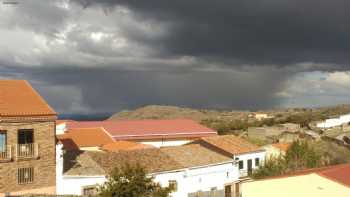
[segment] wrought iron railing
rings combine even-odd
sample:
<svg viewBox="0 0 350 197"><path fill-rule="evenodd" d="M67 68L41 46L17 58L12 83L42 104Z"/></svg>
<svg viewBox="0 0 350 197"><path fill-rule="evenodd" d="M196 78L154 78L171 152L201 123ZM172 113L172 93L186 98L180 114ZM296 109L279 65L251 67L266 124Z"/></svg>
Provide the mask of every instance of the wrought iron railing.
<svg viewBox="0 0 350 197"><path fill-rule="evenodd" d="M4 161L11 160L12 158L11 146L8 146L4 147L4 148L0 150L0 161Z"/></svg>
<svg viewBox="0 0 350 197"><path fill-rule="evenodd" d="M38 157L38 144L34 143L30 143L32 144L17 144L16 149L16 157L17 159L28 158L33 158Z"/></svg>

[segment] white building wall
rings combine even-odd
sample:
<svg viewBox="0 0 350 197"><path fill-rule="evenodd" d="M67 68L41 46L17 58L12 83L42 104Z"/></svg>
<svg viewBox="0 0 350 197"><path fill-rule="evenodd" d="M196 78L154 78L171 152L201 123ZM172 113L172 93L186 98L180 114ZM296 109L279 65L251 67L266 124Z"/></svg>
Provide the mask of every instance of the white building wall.
<svg viewBox="0 0 350 197"><path fill-rule="evenodd" d="M350 122L350 114L345 114L347 115L343 115L338 118L326 119L325 121L321 122L316 125L319 128L330 128L343 125L344 124L346 124Z"/></svg>
<svg viewBox="0 0 350 197"><path fill-rule="evenodd" d="M259 166L256 165L255 160L257 158L259 158L259 165L263 165L264 162L266 157L266 151L261 151L263 152L257 152L249 153L238 155L235 156L234 159L236 161L236 165L238 166L238 162L241 161L243 161L243 169L239 169L240 177L247 176L248 170L248 160L251 159L252 161L252 168L253 170L259 167Z"/></svg>
<svg viewBox="0 0 350 197"><path fill-rule="evenodd" d="M213 188L216 188L218 190L222 190L226 184L230 184L238 181L239 176L238 171L238 167L233 165L233 163L227 163L225 164L218 165L186 170L178 172L170 173L159 174L155 175L155 181L159 182L164 187L168 186L169 180L176 180L178 187L177 191L171 194L172 197L184 197L191 193L202 191L209 191Z"/></svg>
<svg viewBox="0 0 350 197"><path fill-rule="evenodd" d="M57 194L60 195L82 195L82 191L84 187L88 186L92 186L101 185L107 180L104 176L63 176L61 180L61 187L57 189Z"/></svg>

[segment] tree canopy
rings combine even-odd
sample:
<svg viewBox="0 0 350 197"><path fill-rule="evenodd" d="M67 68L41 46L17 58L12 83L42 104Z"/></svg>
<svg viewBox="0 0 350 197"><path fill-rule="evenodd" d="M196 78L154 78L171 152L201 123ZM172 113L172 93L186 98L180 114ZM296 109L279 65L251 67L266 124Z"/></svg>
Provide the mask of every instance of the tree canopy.
<svg viewBox="0 0 350 197"><path fill-rule="evenodd" d="M98 195L101 197L168 197L173 190L172 186L166 187L161 187L160 184L153 181L153 177L148 176L146 171L143 167L138 164L135 165L125 164L121 167L114 168L112 172L109 176L107 182L101 186L98 190Z"/></svg>

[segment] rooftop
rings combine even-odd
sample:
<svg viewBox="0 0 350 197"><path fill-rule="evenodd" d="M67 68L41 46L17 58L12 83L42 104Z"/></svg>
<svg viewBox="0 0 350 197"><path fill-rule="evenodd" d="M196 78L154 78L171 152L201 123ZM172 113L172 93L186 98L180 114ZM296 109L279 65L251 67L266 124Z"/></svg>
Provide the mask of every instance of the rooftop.
<svg viewBox="0 0 350 197"><path fill-rule="evenodd" d="M27 81L23 80L0 80L0 116L6 117L19 116L55 116L56 113L46 102L32 87Z"/></svg>
<svg viewBox="0 0 350 197"><path fill-rule="evenodd" d="M60 140L63 144L66 150L79 150L79 148L86 147L100 147L106 144L112 143L116 141L102 128L98 127L96 128L82 128L72 129L70 130L66 133L61 135L57 135L58 140Z"/></svg>
<svg viewBox="0 0 350 197"><path fill-rule="evenodd" d="M281 150L285 152L287 152L287 151L289 148L291 144L289 143L274 143L276 144L271 144L272 146Z"/></svg>
<svg viewBox="0 0 350 197"><path fill-rule="evenodd" d="M206 137L199 140L210 145L215 147L228 153L232 156L246 153L259 151L263 151L264 150L255 145L243 139L233 135L222 135L220 136Z"/></svg>
<svg viewBox="0 0 350 197"><path fill-rule="evenodd" d="M101 147L101 150L107 151L118 152L116 151L127 150L133 150L142 149L151 148L155 148L154 146L150 145L143 144L135 142L129 141L117 141L113 142L106 144Z"/></svg>
<svg viewBox="0 0 350 197"><path fill-rule="evenodd" d="M65 175L104 175L109 172L115 167L120 167L125 162L132 164L140 163L149 173L153 173L176 170L187 168L195 167L227 162L231 162L232 158L228 157L196 144L187 145L176 147L144 149L128 151L110 152L82 152L71 158L76 158L74 159L65 159L65 162L69 163L65 165L71 167L65 171ZM100 172L102 168L104 172Z"/></svg>
<svg viewBox="0 0 350 197"><path fill-rule="evenodd" d="M66 122L68 129L83 128L102 127L116 140L132 140L147 139L170 138L182 138L186 137L191 138L203 137L216 135L217 132L198 123L192 120L182 119L175 119L173 120L137 120L115 121L68 121Z"/></svg>

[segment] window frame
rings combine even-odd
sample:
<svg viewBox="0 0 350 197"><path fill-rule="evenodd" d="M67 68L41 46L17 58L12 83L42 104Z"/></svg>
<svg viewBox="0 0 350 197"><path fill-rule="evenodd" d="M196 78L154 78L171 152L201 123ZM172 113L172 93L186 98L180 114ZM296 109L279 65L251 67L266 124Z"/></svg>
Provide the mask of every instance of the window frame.
<svg viewBox="0 0 350 197"><path fill-rule="evenodd" d="M173 187L174 190L172 191L176 192L178 189L178 184L177 180L168 180L168 186L171 187L169 186L174 185L174 189Z"/></svg>
<svg viewBox="0 0 350 197"><path fill-rule="evenodd" d="M34 135L34 129L18 129L17 136L17 144L33 144L35 142ZM31 137L31 143L25 142L24 143L20 142L21 138L20 140L20 135L21 133L25 133L27 132L31 132L32 136ZM26 136L23 138L26 139ZM28 140L23 140L26 141Z"/></svg>
<svg viewBox="0 0 350 197"><path fill-rule="evenodd" d="M8 141L7 137L8 139L7 132L6 130L0 130L0 135L3 134L5 135L4 146L3 148L5 149L1 151L1 143L0 146L0 153L3 152L7 152L7 139Z"/></svg>
<svg viewBox="0 0 350 197"><path fill-rule="evenodd" d="M243 170L244 168L244 160L239 160L238 163L238 168L239 170ZM242 166L242 167L241 168L241 166Z"/></svg>
<svg viewBox="0 0 350 197"><path fill-rule="evenodd" d="M258 157L256 158L255 159L255 167L259 167L260 165L260 158Z"/></svg>
<svg viewBox="0 0 350 197"><path fill-rule="evenodd" d="M97 192L97 184L93 185L90 185L84 186L80 189L83 189L81 190L81 194L84 196L94 196ZM94 190L94 194L85 194L86 190Z"/></svg>

